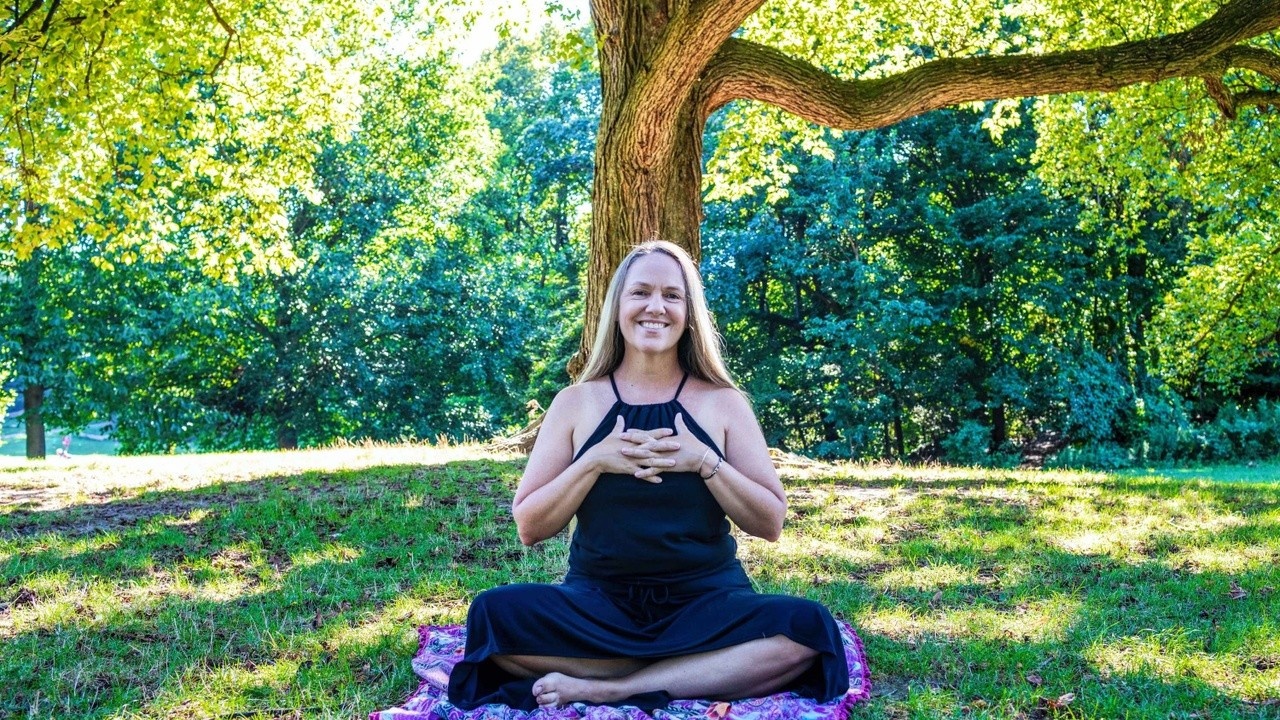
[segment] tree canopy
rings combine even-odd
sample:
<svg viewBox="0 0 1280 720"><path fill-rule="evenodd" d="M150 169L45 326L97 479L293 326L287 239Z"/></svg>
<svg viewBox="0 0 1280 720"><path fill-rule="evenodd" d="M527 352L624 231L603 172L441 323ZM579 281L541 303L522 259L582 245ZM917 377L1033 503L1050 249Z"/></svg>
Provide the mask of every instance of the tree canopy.
<svg viewBox="0 0 1280 720"><path fill-rule="evenodd" d="M557 28L537 38L508 37L473 65L459 62L450 24L462 5L288 3L268 10L217 0L156 8L59 0L31 0L0 19L0 79L9 98L0 129L0 190L7 198L0 224L0 379L25 397L30 455L43 455L43 427L108 423L126 452L327 444L339 438L485 438L520 428L564 381L564 364L591 329L606 276L632 243L661 235L700 255L735 370L756 399L771 443L830 457L941 457L964 462L1013 462L1032 445L1101 459L1258 457L1275 447L1279 319L1272 297L1280 270L1276 168L1274 3L1241 0L1218 7L1059 3L916 6L892 2L595 2L592 32Z"/></svg>
<svg viewBox="0 0 1280 720"><path fill-rule="evenodd" d="M841 129L876 129L934 109L970 102L1087 91L1109 91L1176 78L1194 78L1226 117L1279 100L1280 60L1273 31L1280 25L1280 1L1234 0L1222 5L1115 4L1070 2L941 4L928 7L894 2L800 2L766 4L761 0L592 0L603 92L594 195L595 210L586 320L590 334L608 275L631 245L656 236L683 244L697 256L700 250L702 142L706 121L716 110L736 101L763 103L810 122ZM760 156L740 149L738 157Z"/></svg>
<svg viewBox="0 0 1280 720"><path fill-rule="evenodd" d="M307 170L323 128L344 136L358 123L361 68L374 41L385 37L393 15L391 4L301 0L268 6L235 0L181 0L159 4L130 0L18 0L0 20L0 93L9 100L0 112L0 195L7 199L0 227L20 256L83 236L129 248L125 258L175 251L169 237L180 225L194 240L185 250L221 270L235 271L247 261L275 268L288 261L288 225L282 189L296 187L313 192Z"/></svg>

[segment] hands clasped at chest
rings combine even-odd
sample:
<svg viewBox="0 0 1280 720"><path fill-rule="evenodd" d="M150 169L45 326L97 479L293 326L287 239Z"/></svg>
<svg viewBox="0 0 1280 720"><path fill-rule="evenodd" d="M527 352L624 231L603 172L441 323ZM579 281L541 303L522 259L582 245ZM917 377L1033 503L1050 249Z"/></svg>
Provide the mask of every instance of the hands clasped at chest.
<svg viewBox="0 0 1280 720"><path fill-rule="evenodd" d="M715 463L715 452L695 438L687 428L682 413L675 416L675 428L660 428L652 430L624 429L624 418L618 415L614 428L608 436L589 450L586 455L594 469L600 473L627 474L655 484L662 481L661 472L697 472L701 474L707 459Z"/></svg>

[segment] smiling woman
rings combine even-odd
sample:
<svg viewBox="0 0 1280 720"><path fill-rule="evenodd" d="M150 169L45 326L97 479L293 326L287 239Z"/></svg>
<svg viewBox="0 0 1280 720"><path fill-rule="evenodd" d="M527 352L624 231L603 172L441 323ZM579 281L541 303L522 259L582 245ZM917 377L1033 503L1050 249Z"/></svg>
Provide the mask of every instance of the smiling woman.
<svg viewBox="0 0 1280 720"><path fill-rule="evenodd" d="M787 509L784 491L749 403L726 372L696 266L686 252L671 243L649 242L631 251L613 275L593 349L581 381L559 393L548 411L514 499L513 511L521 541L529 546L554 536L577 517L565 581L560 585L517 584L488 590L475 598L468 616L466 653L449 678L449 699L464 709L492 703L528 710L580 702L657 708L679 698L740 699L788 690L827 702L849 689L849 670L838 626L825 607L807 599L756 593L738 560L729 521L751 535L777 541Z"/></svg>
<svg viewBox="0 0 1280 720"><path fill-rule="evenodd" d="M679 263L668 255L656 253L637 258L628 273L619 308L620 320L619 328L625 343L641 353L661 353L674 347L685 329L686 315L685 283Z"/></svg>

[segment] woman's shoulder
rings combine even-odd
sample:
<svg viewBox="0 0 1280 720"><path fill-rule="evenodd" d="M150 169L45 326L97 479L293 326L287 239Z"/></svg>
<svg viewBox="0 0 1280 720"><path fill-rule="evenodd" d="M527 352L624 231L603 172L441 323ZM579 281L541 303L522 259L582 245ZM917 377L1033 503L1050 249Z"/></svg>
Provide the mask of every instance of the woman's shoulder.
<svg viewBox="0 0 1280 720"><path fill-rule="evenodd" d="M728 418L741 417L742 413L755 414L745 394L736 388L720 386L698 378L690 377L680 398L691 413Z"/></svg>
<svg viewBox="0 0 1280 720"><path fill-rule="evenodd" d="M612 391L608 379L600 378L582 383L577 383L566 386L558 392L552 403L551 408L560 413L572 416L577 416L597 409L601 414L611 406L613 399Z"/></svg>

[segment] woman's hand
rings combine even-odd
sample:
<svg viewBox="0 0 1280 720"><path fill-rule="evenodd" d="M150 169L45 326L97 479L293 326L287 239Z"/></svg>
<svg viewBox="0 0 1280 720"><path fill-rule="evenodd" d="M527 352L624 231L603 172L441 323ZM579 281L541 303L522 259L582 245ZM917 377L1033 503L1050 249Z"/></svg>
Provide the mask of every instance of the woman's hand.
<svg viewBox="0 0 1280 720"><path fill-rule="evenodd" d="M608 436L589 451L592 467L599 473L628 474L655 484L662 482L659 473L672 469L677 461L670 455L680 449L680 443L665 439L674 433L666 428L648 431L638 430L624 430L624 418L618 415L614 428Z"/></svg>
<svg viewBox="0 0 1280 720"><path fill-rule="evenodd" d="M679 438L679 447L668 454L675 461L670 469L679 472L695 472L701 476L711 471L719 457L716 452L698 440L687 427L682 413L677 413L674 422L675 436Z"/></svg>

